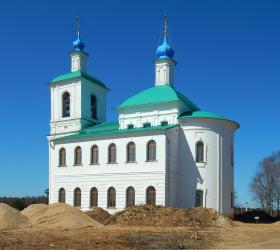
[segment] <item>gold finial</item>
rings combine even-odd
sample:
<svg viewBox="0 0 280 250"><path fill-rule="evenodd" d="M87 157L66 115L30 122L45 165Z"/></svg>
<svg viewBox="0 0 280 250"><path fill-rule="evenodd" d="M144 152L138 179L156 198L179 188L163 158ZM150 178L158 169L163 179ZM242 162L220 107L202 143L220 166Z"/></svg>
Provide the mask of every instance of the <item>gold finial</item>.
<svg viewBox="0 0 280 250"><path fill-rule="evenodd" d="M166 13L164 16L164 37L167 37L167 28L168 22L167 24L168 20Z"/></svg>
<svg viewBox="0 0 280 250"><path fill-rule="evenodd" d="M77 34L79 38L80 36L80 17L78 16L76 17L77 25Z"/></svg>

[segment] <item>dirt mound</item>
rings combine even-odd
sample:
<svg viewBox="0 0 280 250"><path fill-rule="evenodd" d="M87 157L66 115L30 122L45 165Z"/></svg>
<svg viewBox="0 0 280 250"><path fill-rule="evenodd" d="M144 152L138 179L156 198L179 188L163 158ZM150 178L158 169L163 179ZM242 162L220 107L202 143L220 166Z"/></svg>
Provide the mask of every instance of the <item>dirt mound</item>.
<svg viewBox="0 0 280 250"><path fill-rule="evenodd" d="M224 227L228 227L233 225L232 221L228 218L218 213L216 210L199 207L200 208L192 208L186 209L170 208L159 206L141 205L143 206L137 206L131 207L111 217L107 222L109 224L115 224L131 226L158 226L162 227L191 226L204 227L213 226Z"/></svg>
<svg viewBox="0 0 280 250"><path fill-rule="evenodd" d="M27 227L30 225L27 217L23 215L17 210L4 203L0 203L0 230L5 229L10 229Z"/></svg>
<svg viewBox="0 0 280 250"><path fill-rule="evenodd" d="M21 212L21 213L29 218L32 224L33 220L34 220L49 208L48 205L44 204L33 204L29 206L22 211Z"/></svg>
<svg viewBox="0 0 280 250"><path fill-rule="evenodd" d="M106 221L112 217L112 215L108 213L108 212L101 208L97 207L91 210L84 212L93 219L103 224L106 224Z"/></svg>
<svg viewBox="0 0 280 250"><path fill-rule="evenodd" d="M91 218L82 212L75 208L66 204L59 203L55 203L46 207L41 205L32 205L29 209L29 207L22 211L22 214L25 214L29 218L31 223L36 227L41 227L53 229L75 229L88 227L100 228L104 226Z"/></svg>

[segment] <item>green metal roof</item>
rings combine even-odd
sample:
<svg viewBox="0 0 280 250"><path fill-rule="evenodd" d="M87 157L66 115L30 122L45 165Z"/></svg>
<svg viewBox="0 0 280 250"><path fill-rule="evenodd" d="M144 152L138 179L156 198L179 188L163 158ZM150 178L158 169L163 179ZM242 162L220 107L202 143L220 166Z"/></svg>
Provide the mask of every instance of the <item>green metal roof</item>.
<svg viewBox="0 0 280 250"><path fill-rule="evenodd" d="M103 83L99 80L94 77L87 74L83 72L79 71L74 71L76 72L72 72L68 73L58 76L51 81L51 84L66 80L77 78L83 78L93 82L106 89L109 90L104 83Z"/></svg>
<svg viewBox="0 0 280 250"><path fill-rule="evenodd" d="M201 111L196 111L192 112L186 112L180 115L179 117L182 118L200 118L198 117L205 118L212 118L225 119L225 117L224 116L209 112Z"/></svg>
<svg viewBox="0 0 280 250"><path fill-rule="evenodd" d="M143 105L152 104L162 103L176 101L182 101L192 110L199 110L199 108L186 97L182 94L169 85L159 85L161 86L156 86L143 91L129 98L118 107L120 108L124 108Z"/></svg>
<svg viewBox="0 0 280 250"><path fill-rule="evenodd" d="M230 120L224 117L224 116L209 112L201 111L194 111L192 112L186 112L180 115L179 118L208 118L221 119L233 122L233 123L237 124L238 128L239 126L240 125L236 122L232 120Z"/></svg>
<svg viewBox="0 0 280 250"><path fill-rule="evenodd" d="M109 123L104 123L98 124L85 128L78 133L67 136L62 137L55 139L58 140L76 138L91 137L107 135L122 134L134 133L139 132L137 133L152 131L163 131L170 128L178 126L178 125L157 126L152 127L144 128L122 129L119 129L119 123L117 122L107 122Z"/></svg>

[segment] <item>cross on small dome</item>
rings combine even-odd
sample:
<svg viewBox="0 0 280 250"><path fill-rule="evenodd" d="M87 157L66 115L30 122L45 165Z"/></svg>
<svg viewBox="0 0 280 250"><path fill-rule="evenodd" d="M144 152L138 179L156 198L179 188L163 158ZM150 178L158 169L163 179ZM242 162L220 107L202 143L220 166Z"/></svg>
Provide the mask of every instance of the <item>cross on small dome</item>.
<svg viewBox="0 0 280 250"><path fill-rule="evenodd" d="M156 56L161 59L165 58L169 58L171 59L174 55L174 51L170 45L168 44L167 33L167 15L164 15L164 35L162 44L157 48L156 52Z"/></svg>
<svg viewBox="0 0 280 250"><path fill-rule="evenodd" d="M84 49L85 48L85 44L80 40L80 18L78 15L76 19L77 21L77 39L73 42L73 46L76 51L80 51Z"/></svg>

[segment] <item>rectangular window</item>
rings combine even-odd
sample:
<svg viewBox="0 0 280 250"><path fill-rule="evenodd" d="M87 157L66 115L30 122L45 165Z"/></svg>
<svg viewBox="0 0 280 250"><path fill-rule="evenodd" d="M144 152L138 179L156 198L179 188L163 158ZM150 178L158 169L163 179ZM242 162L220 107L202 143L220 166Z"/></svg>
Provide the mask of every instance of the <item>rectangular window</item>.
<svg viewBox="0 0 280 250"><path fill-rule="evenodd" d="M168 125L168 121L161 121L161 126L167 126Z"/></svg>
<svg viewBox="0 0 280 250"><path fill-rule="evenodd" d="M149 122L145 122L147 123L143 123L143 128L147 128L151 127L151 123Z"/></svg>
<svg viewBox="0 0 280 250"><path fill-rule="evenodd" d="M134 127L134 125L132 124L128 124L127 127L127 129L133 129Z"/></svg>

